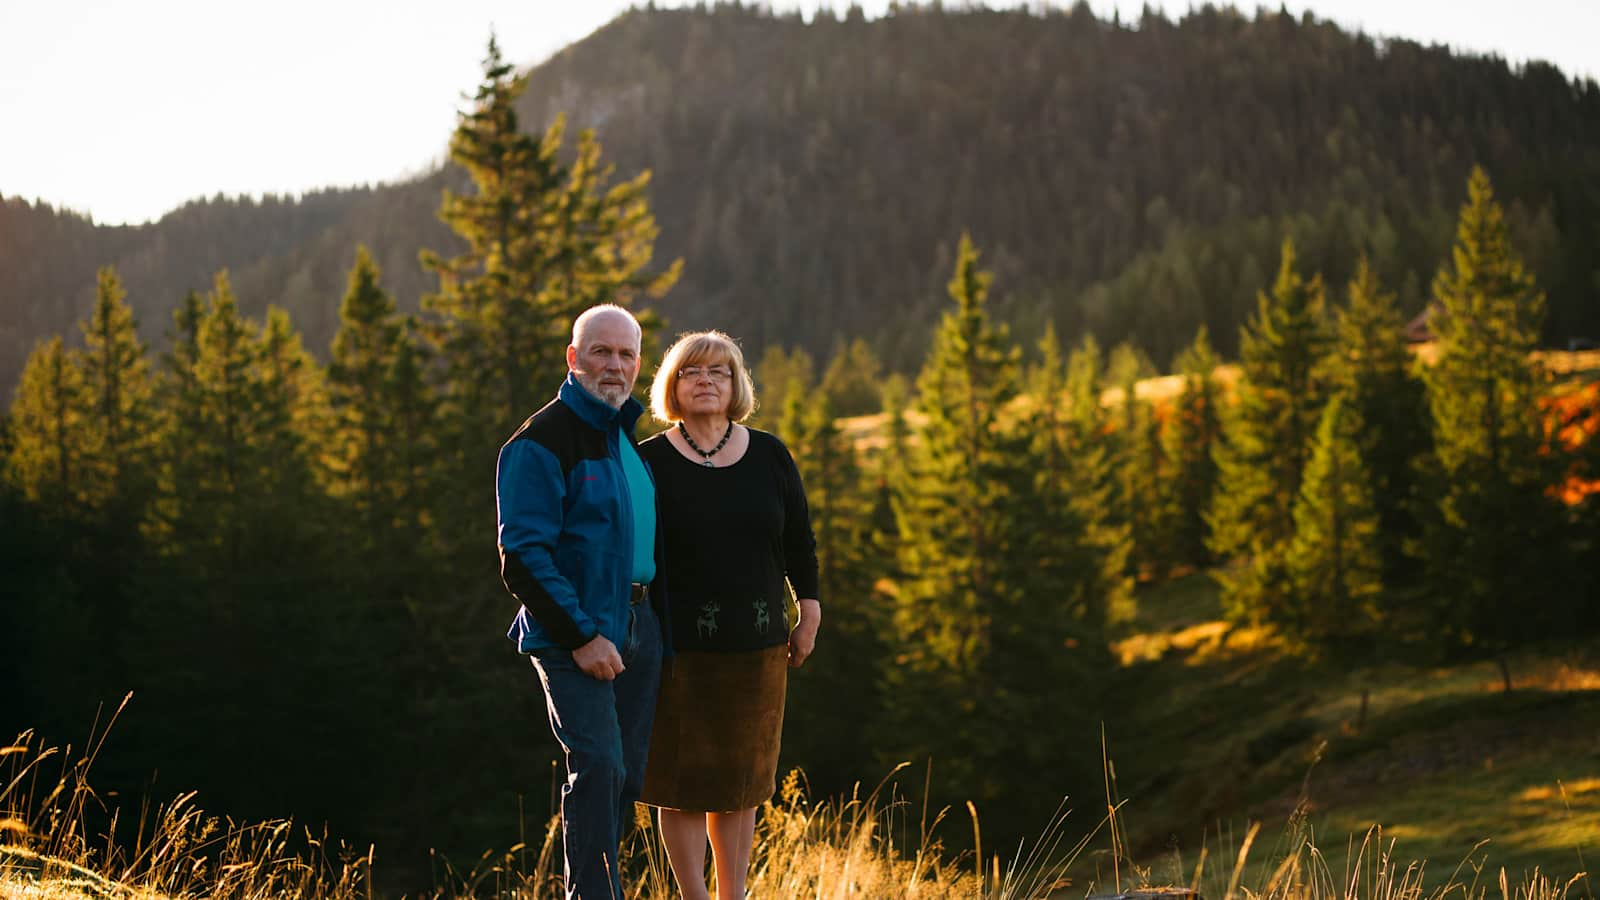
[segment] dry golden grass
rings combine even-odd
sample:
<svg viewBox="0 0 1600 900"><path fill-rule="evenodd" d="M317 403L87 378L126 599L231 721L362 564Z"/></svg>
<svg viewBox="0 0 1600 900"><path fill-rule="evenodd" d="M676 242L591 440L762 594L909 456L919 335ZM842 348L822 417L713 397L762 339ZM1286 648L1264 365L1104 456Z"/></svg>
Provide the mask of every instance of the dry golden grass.
<svg viewBox="0 0 1600 900"><path fill-rule="evenodd" d="M750 898L973 900L1062 900L1086 893L1062 876L1101 832L1109 833L1115 882L1090 886L1100 893L1147 890L1155 884L1184 884L1215 900L1520 900L1573 900L1593 896L1583 875L1559 884L1535 871L1513 881L1505 872L1464 865L1442 886L1423 891L1423 864L1400 860L1378 830L1351 842L1344 871L1333 872L1299 817L1264 859L1251 856L1259 828L1253 827L1237 846L1202 854L1192 870L1176 859L1162 878L1126 862L1115 811L1074 843L1067 841L1063 811L1010 862L979 852L946 856L936 833L946 813L911 809L892 785L897 769L867 796L814 804L805 797L799 772L789 774L778 799L764 807L758 820L749 885ZM185 794L141 823L131 841L122 845L109 834L91 838L84 829L85 809L100 802L85 778L99 745L75 762L24 734L0 754L0 897L36 900L288 900L373 900L372 852L330 843L286 821L246 824L204 815ZM494 896L531 900L560 897L558 821L550 820L536 846L520 843L498 856L487 852L469 873L447 872L444 882L423 896L438 898ZM628 900L669 900L676 895L652 825L643 810L623 852ZM1583 779L1561 787L1570 794L1600 793L1600 779ZM976 812L969 806L975 841L982 847ZM897 846L896 831L912 834L912 846ZM54 778L43 771L52 762L62 767Z"/></svg>
<svg viewBox="0 0 1600 900"><path fill-rule="evenodd" d="M1532 355L1540 361L1547 370L1556 375L1567 375L1600 371L1600 350L1587 350L1585 351L1537 351Z"/></svg>
<svg viewBox="0 0 1600 900"><path fill-rule="evenodd" d="M1270 629L1262 626L1235 625L1219 620L1214 620L1188 625L1172 631L1157 631L1138 633L1112 643L1112 651L1123 665L1161 660L1169 655L1183 659L1188 665L1202 665L1241 654L1283 648L1283 639Z"/></svg>
<svg viewBox="0 0 1600 900"><path fill-rule="evenodd" d="M372 900L374 851L332 843L286 821L243 824L203 814L189 793L161 808L119 843L115 816L108 835L88 836L85 812L102 804L86 779L98 746L74 762L63 752L39 746L27 732L0 753L0 896L76 900L116 898L250 900L301 898L324 900ZM864 798L811 804L803 794L799 772L786 779L781 798L762 809L752 859L750 890L753 897L861 898L892 897L922 898L1043 896L985 889L976 873L956 868L961 859L947 860L932 832L941 816L921 829L915 847L901 849L892 838L895 825L907 822L906 805L875 792ZM468 872L448 871L427 896L441 898L490 896L537 900L560 897L559 820L552 818L537 842L483 855ZM676 894L651 820L642 814L623 851L628 900L667 900ZM1050 860L1038 859L1029 870L1017 867L997 875L995 885L1036 883ZM60 763L60 773L46 775L46 767Z"/></svg>

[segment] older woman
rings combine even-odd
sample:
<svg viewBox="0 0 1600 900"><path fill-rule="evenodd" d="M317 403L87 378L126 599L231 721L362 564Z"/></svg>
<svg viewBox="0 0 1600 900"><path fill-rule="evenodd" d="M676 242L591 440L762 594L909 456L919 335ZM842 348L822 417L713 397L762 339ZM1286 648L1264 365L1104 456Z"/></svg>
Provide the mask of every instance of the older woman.
<svg viewBox="0 0 1600 900"><path fill-rule="evenodd" d="M686 900L710 900L704 878L708 835L714 858L718 900L743 898L757 808L774 792L788 666L799 666L812 651L820 619L817 558L803 488L793 459L776 436L738 424L755 408L754 388L740 349L726 334L710 331L683 335L666 354L650 390L654 416L674 426L639 445L657 480L675 656L665 664L641 801L659 807L660 827L675 877ZM798 598L798 621L789 629L786 579Z"/></svg>

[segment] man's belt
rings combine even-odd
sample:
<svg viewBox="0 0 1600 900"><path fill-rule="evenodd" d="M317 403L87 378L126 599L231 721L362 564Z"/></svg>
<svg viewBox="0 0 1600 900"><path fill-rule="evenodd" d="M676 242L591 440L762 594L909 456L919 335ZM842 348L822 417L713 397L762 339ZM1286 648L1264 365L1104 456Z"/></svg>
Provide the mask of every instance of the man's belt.
<svg viewBox="0 0 1600 900"><path fill-rule="evenodd" d="M630 593L630 605L637 605L643 602L648 598L649 592L649 588L648 584L640 583L635 582L631 584Z"/></svg>

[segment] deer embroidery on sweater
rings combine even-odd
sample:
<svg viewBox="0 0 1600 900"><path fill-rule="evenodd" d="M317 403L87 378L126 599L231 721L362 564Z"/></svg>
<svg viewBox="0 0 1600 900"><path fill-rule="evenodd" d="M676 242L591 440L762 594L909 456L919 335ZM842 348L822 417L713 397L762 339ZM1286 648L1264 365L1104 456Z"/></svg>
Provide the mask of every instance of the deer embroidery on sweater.
<svg viewBox="0 0 1600 900"><path fill-rule="evenodd" d="M717 632L717 616L720 611L720 607L715 600L706 602L701 608L696 622L697 630L702 638L709 638Z"/></svg>

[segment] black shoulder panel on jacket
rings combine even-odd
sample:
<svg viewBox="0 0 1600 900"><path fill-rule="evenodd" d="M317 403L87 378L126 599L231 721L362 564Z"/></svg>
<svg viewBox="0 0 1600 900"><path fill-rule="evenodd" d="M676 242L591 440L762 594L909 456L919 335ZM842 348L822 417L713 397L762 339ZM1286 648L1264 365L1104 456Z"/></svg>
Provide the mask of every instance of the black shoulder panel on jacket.
<svg viewBox="0 0 1600 900"><path fill-rule="evenodd" d="M569 473L578 462L585 459L602 459L608 456L605 433L590 426L569 407L558 399L554 399L532 415L521 425L508 441L530 440L542 446L556 457L564 474Z"/></svg>

